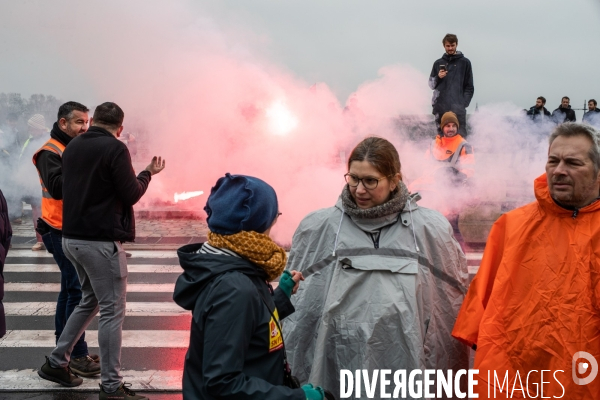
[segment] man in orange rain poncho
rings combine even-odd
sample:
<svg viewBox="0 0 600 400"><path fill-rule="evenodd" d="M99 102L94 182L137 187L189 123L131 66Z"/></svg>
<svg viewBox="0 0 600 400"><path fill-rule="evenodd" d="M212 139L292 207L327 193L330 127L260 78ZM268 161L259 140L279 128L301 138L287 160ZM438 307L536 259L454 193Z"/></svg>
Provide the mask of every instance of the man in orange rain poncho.
<svg viewBox="0 0 600 400"><path fill-rule="evenodd" d="M600 157L599 133L589 126L575 123L564 123L551 134L545 174L533 181L537 201L507 213L500 217L491 230L479 270L470 287L454 327L453 336L476 349L474 369L479 369L477 391L480 399L497 398L513 398L560 398L572 400L600 398L600 376L596 376L600 359Z"/></svg>

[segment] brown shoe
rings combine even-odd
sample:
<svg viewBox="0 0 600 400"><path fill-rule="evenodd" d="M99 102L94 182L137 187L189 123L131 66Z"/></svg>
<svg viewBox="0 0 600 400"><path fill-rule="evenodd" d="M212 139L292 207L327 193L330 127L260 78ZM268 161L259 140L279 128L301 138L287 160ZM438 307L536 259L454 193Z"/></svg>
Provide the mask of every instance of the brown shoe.
<svg viewBox="0 0 600 400"><path fill-rule="evenodd" d="M69 365L72 371L81 376L88 377L100 374L101 370L100 365L96 362L89 356L83 356L85 357L71 359Z"/></svg>
<svg viewBox="0 0 600 400"><path fill-rule="evenodd" d="M105 392L102 385L100 384L100 389L99 400L105 400L139 400L148 399L147 397L135 394L130 388L131 384L123 382L119 388L114 392L109 393Z"/></svg>
<svg viewBox="0 0 600 400"><path fill-rule="evenodd" d="M49 362L48 357L46 357L46 361L44 365L37 371L39 376L44 379L61 384L62 386L71 387L75 387L81 385L83 379L72 373L71 369L69 367L59 368L55 368L51 366Z"/></svg>

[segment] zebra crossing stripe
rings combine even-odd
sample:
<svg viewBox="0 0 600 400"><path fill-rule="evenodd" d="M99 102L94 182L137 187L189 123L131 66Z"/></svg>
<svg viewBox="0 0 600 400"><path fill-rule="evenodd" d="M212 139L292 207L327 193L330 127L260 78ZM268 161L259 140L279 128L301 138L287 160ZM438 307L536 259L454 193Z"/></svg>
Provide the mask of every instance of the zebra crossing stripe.
<svg viewBox="0 0 600 400"><path fill-rule="evenodd" d="M483 253L467 253L466 256L467 260L481 260L483 255Z"/></svg>
<svg viewBox="0 0 600 400"><path fill-rule="evenodd" d="M189 330L122 330L122 347L137 348L187 348L189 344ZM32 347L41 347L54 348L56 339L54 330L7 330L6 335L0 339L0 348L7 347L17 347L21 348ZM89 347L99 347L98 342L98 330L86 330L86 341Z"/></svg>
<svg viewBox="0 0 600 400"><path fill-rule="evenodd" d="M175 250L125 250L130 253L131 253L133 258L172 258L177 260L177 254ZM45 251L32 251L29 249L10 249L7 256L16 258L21 257L37 257L53 259L53 255Z"/></svg>
<svg viewBox="0 0 600 400"><path fill-rule="evenodd" d="M128 302L126 305L126 316L145 316L154 317L163 316L161 317L176 316L191 315L191 312L183 309L174 303L168 302ZM6 316L54 316L56 309L56 302L8 302L4 304Z"/></svg>
<svg viewBox="0 0 600 400"><path fill-rule="evenodd" d="M475 266L468 266L468 271L470 275L474 275L478 272L479 266L479 265Z"/></svg>
<svg viewBox="0 0 600 400"><path fill-rule="evenodd" d="M129 370L121 369L124 381L132 384L131 389L135 391L182 391L182 384L181 386L183 370ZM61 391L70 390L55 383L40 378L35 369L27 369L23 370L8 370L0 372L0 398L2 391ZM77 391L83 391L98 392L98 388L99 378L85 378L82 384L74 389ZM40 357L43 362L43 357Z"/></svg>
<svg viewBox="0 0 600 400"><path fill-rule="evenodd" d="M10 282L5 283L4 290L6 292L53 292L60 293L60 283L21 283ZM127 284L127 292L139 292L162 293L172 293L174 290L175 283L166 283L162 284Z"/></svg>
<svg viewBox="0 0 600 400"><path fill-rule="evenodd" d="M53 264L9 264L5 265L4 272L24 272L45 273L52 272L59 273L60 271L56 264L52 263ZM133 273L182 273L183 269L178 265L146 265L142 264L138 265L132 264L134 265L128 265L128 272Z"/></svg>

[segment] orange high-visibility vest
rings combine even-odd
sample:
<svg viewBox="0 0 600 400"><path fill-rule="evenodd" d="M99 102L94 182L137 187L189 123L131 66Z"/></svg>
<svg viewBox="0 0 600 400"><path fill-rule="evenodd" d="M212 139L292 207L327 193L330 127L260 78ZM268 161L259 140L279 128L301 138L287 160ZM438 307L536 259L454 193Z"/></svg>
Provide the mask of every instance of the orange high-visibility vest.
<svg viewBox="0 0 600 400"><path fill-rule="evenodd" d="M42 219L53 228L58 230L62 230L63 201L54 199L47 190L38 171L38 174L40 178L40 182L42 189L42 199L41 203L42 215ZM38 155L42 151L50 151L60 156L61 158L66 146L56 140L51 138L39 149L35 153L32 160L34 165L36 165Z"/></svg>

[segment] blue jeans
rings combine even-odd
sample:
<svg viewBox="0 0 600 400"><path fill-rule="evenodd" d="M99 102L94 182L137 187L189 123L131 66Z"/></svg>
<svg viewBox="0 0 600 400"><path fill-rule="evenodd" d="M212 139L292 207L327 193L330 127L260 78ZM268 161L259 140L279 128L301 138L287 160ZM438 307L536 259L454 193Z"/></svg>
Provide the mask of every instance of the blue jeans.
<svg viewBox="0 0 600 400"><path fill-rule="evenodd" d="M63 251L62 246L62 235L54 232L50 232L43 235L42 239L47 249L53 256L61 272L61 287L57 302L55 317L55 333L57 342L66 324L69 317L82 298L81 286L78 275L72 263L68 260ZM77 358L83 357L88 355L88 350L84 331L73 348L72 357Z"/></svg>

